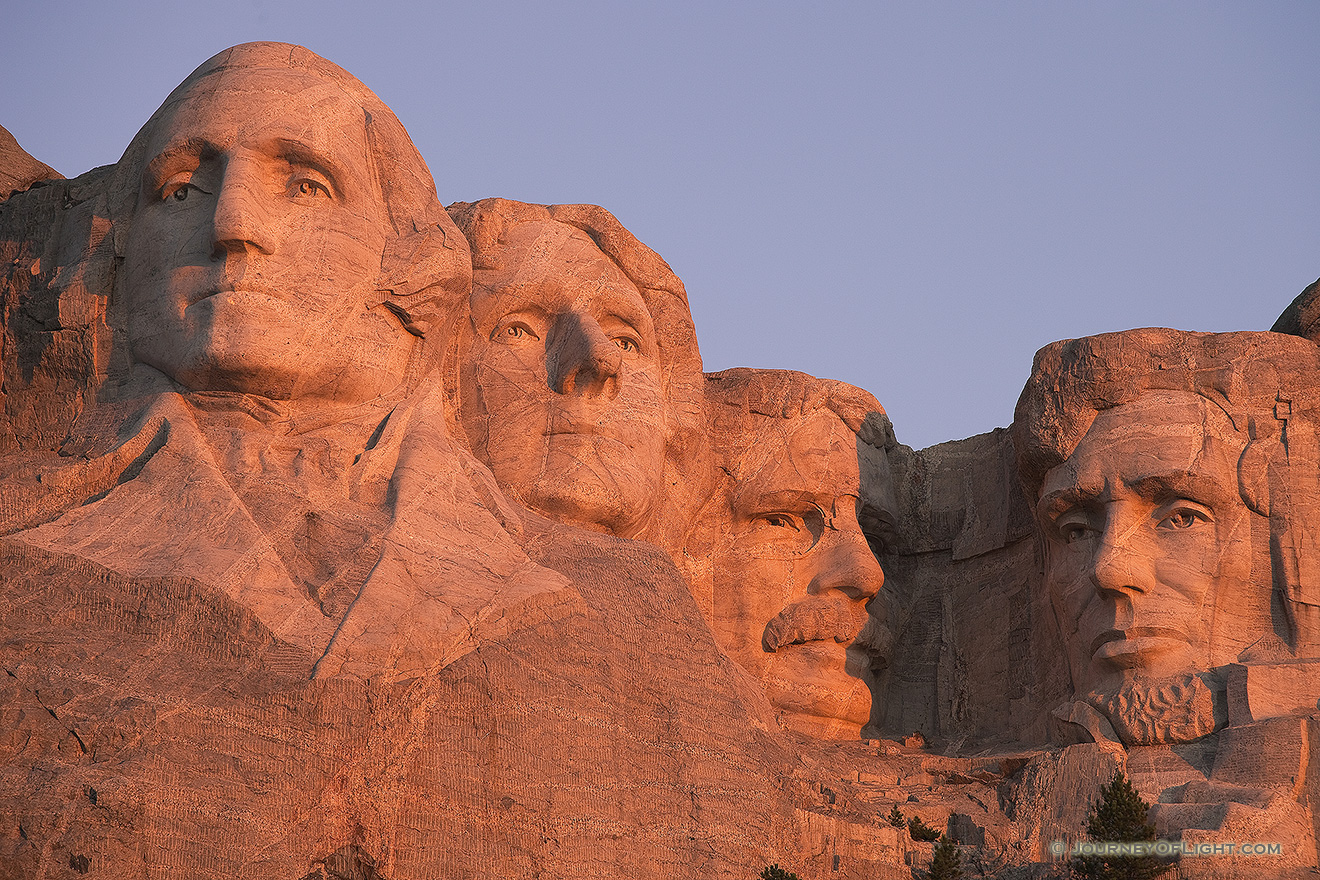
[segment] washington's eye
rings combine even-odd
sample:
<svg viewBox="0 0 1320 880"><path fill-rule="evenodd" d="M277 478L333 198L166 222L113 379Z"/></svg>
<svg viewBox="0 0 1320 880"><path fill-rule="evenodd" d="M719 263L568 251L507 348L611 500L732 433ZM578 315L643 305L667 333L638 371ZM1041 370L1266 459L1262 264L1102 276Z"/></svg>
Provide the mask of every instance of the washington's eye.
<svg viewBox="0 0 1320 880"><path fill-rule="evenodd" d="M193 182L194 171L182 171L171 176L163 183L159 190L159 198L163 201L173 200L180 203L188 200L195 193L206 193Z"/></svg>
<svg viewBox="0 0 1320 880"><path fill-rule="evenodd" d="M631 353L639 351L639 345L635 340L625 336L621 336L614 339L615 344L621 349L626 352Z"/></svg>
<svg viewBox="0 0 1320 880"><path fill-rule="evenodd" d="M289 192L292 197L301 199L324 198L329 198L331 194L327 184L306 175L296 177L290 181Z"/></svg>

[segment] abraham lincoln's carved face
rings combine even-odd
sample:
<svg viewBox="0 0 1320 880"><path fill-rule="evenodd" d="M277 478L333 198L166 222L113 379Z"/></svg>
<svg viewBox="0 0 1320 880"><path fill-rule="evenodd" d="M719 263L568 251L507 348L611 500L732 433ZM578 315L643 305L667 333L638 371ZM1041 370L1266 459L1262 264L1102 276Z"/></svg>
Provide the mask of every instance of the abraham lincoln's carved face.
<svg viewBox="0 0 1320 880"><path fill-rule="evenodd" d="M1132 403L1101 411L1069 459L1046 474L1036 511L1048 543L1046 580L1068 651L1076 693L1109 692L1134 679L1165 679L1210 668L1216 596L1245 594L1250 578L1250 515L1238 492L1237 463L1245 443L1224 414L1197 394L1151 392Z"/></svg>

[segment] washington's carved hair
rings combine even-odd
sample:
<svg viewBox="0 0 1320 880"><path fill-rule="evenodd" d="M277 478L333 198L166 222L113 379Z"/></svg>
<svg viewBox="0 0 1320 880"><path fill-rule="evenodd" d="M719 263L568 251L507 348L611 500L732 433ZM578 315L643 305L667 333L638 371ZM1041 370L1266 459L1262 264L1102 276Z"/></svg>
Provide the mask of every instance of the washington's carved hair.
<svg viewBox="0 0 1320 880"><path fill-rule="evenodd" d="M368 87L337 65L298 45L257 41L227 49L207 60L179 85L138 132L119 161L111 178L108 199L115 253L122 259L139 198L152 136L200 81L228 72L248 70L281 71L319 78L338 87L362 109L368 152L385 211L388 233L376 289L382 303L413 333L421 336L438 323L454 317L470 288L470 259L467 244L439 202L430 171L397 117Z"/></svg>

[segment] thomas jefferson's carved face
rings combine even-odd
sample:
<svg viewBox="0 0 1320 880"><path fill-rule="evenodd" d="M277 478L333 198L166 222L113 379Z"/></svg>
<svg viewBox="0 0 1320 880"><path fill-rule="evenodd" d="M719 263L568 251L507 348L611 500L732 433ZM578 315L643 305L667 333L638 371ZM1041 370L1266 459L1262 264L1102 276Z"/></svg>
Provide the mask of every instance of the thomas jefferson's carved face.
<svg viewBox="0 0 1320 880"><path fill-rule="evenodd" d="M1249 511L1238 493L1237 466L1244 444L1223 413L1191 393L1151 393L1132 403L1102 411L1069 459L1045 475L1037 514L1049 544L1046 581L1066 641L1076 692L1109 691L1134 678L1165 678L1209 668L1216 596L1243 596L1249 583L1251 559Z"/></svg>
<svg viewBox="0 0 1320 880"><path fill-rule="evenodd" d="M892 495L888 465L882 453L861 442L835 414L824 410L796 420L766 419L763 430L747 438L748 449L732 481L729 530L715 548L713 562L713 630L724 652L761 680L786 726L821 738L856 738L870 717L871 698L867 680L877 652L887 652L887 633L878 621L868 622L867 604L883 586L884 576L862 530L859 519L883 517Z"/></svg>
<svg viewBox="0 0 1320 880"><path fill-rule="evenodd" d="M465 375L463 423L477 454L490 467L500 485L525 504L554 518L627 537L639 534L654 507L663 469L666 437L658 343L650 314L636 286L580 230L554 222L529 222L515 225L501 243L500 269L477 272L472 300L475 345Z"/></svg>
<svg viewBox="0 0 1320 880"><path fill-rule="evenodd" d="M318 397L339 402L367 399L401 382L413 340L393 318L367 308L384 250L387 219L370 157L363 109L334 83L290 70L224 71L199 79L155 128L126 250L124 270L131 346L135 360L150 365L189 389L248 392L276 399Z"/></svg>

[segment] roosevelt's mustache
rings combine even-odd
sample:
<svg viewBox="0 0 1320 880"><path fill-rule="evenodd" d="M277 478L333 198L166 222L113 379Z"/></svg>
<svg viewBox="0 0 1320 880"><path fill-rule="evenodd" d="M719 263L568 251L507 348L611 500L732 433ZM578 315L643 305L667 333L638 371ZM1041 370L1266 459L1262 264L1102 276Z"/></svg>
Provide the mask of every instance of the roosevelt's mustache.
<svg viewBox="0 0 1320 880"><path fill-rule="evenodd" d="M763 649L768 652L775 652L789 645L831 640L841 644L849 644L872 653L883 655L888 651L891 639L887 627L868 614L859 631L858 616L846 605L838 601L812 596L785 607L766 625L762 640Z"/></svg>

